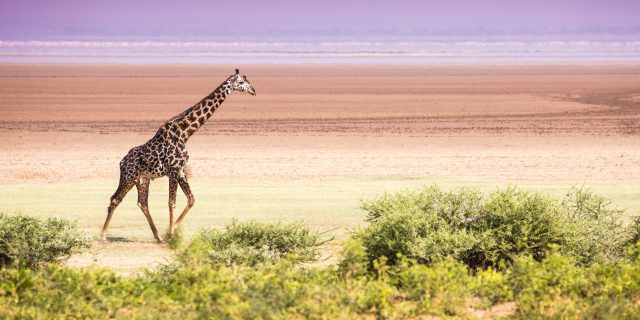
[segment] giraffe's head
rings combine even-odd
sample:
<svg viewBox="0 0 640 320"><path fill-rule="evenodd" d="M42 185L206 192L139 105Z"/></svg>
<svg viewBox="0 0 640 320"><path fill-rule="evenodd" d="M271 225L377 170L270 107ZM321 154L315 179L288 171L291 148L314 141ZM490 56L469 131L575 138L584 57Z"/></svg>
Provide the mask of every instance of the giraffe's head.
<svg viewBox="0 0 640 320"><path fill-rule="evenodd" d="M239 71L238 69L234 70L236 71L235 75L231 76L230 79L232 86L232 90L237 91L244 92L248 93L252 95L256 95L255 89L253 87L247 79L246 76L240 75Z"/></svg>

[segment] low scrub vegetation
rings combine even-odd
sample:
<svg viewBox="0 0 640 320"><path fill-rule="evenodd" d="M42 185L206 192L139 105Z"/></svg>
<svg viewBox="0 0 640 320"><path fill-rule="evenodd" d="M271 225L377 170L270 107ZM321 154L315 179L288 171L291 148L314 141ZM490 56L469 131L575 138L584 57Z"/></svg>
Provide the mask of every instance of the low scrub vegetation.
<svg viewBox="0 0 640 320"><path fill-rule="evenodd" d="M253 265L197 264L153 271L130 277L117 276L107 269L70 269L54 265L39 270L8 268L0 270L0 316L4 318L117 318L121 319L140 318L206 318L231 319L328 318L332 319L413 318L424 316L471 318L481 315L505 315L516 318L555 318L612 319L633 318L640 310L637 300L640 293L640 261L582 266L570 258L553 253L539 261L527 255L514 258L511 268L502 271L491 269L474 271L459 261L447 260L427 265L402 257L397 264L390 266L380 259L371 270L367 266L350 273L336 272L335 267L305 268L286 259ZM502 313L492 313L495 307L509 307ZM345 262L353 267L358 263Z"/></svg>
<svg viewBox="0 0 640 320"><path fill-rule="evenodd" d="M46 263L55 262L88 248L90 242L82 233L78 231L75 224L65 220L56 218L39 219L22 215L9 215L0 214L0 267L5 267L9 265L16 265L29 268L34 268Z"/></svg>
<svg viewBox="0 0 640 320"><path fill-rule="evenodd" d="M528 255L539 261L547 256L553 250L571 258L580 264L587 265L596 262L615 262L624 258L626 246L633 242L638 233L637 227L624 227L621 211L613 207L609 201L588 191L580 189L572 189L563 200L557 200L540 193L509 188L495 191L486 196L475 190L446 191L433 186L416 191L385 195L381 198L362 203L371 225L356 236L362 241L370 261L384 256L393 264L399 255L406 256L427 264L452 259L463 262L473 269L492 267L504 268L510 265L516 256Z"/></svg>
<svg viewBox="0 0 640 320"><path fill-rule="evenodd" d="M318 247L325 242L320 240L320 235L309 228L298 223L290 224L266 224L255 222L247 222L243 223L233 222L225 227L224 231L214 230L206 230L199 233L187 247L179 253L179 262L187 263L227 264L225 265L240 264L253 265L264 262L272 262L285 258L291 261L306 262L316 259L318 255Z"/></svg>
<svg viewBox="0 0 640 320"><path fill-rule="evenodd" d="M383 197L364 204L371 224L343 243L338 266L315 266L305 263L318 258L319 234L300 224L232 223L223 230L205 230L195 237L190 244L180 248L174 263L129 277L119 276L108 270L91 268L71 269L54 264L34 269L14 265L0 270L0 318L126 318L311 319L488 318L492 317L535 318L632 319L640 313L640 244L632 244L638 237L639 221L624 227L619 212L604 199L583 190L571 190L565 199L556 200L540 194L510 188L485 195L473 190L445 191L431 186L426 189ZM607 243L607 247L588 238L587 231Z"/></svg>

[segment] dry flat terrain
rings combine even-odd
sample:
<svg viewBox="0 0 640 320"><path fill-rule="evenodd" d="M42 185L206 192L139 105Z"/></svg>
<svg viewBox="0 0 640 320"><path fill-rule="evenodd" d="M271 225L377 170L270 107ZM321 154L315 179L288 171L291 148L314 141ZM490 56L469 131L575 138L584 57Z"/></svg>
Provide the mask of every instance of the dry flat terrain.
<svg viewBox="0 0 640 320"><path fill-rule="evenodd" d="M258 96L234 94L190 142L190 153L196 177L273 177L287 179L305 177L392 175L532 179L593 179L638 180L640 120L640 65L569 66L449 66L324 66L244 66L241 70L257 88ZM96 178L112 180L117 176L117 162L131 147L145 142L165 120L193 104L211 91L233 71L232 66L44 65L1 65L0 70L0 142L4 157L0 165L0 181L7 183L32 182L66 182Z"/></svg>
<svg viewBox="0 0 640 320"><path fill-rule="evenodd" d="M510 183L550 190L565 190L572 185L585 185L610 196L634 213L640 211L640 65L634 64L571 65L445 66L299 65L248 65L239 67L257 89L257 97L234 93L189 143L197 205L185 222L187 230L220 225L234 217L285 220L304 219L321 228L354 226L362 217L357 208L359 199L389 190L435 182L454 186L464 184L491 186ZM98 233L109 198L117 185L119 161L131 147L146 142L164 121L197 102L231 74L235 66L155 65L70 65L0 64L0 211L63 216L78 219L87 230ZM113 222L114 250L126 249L128 241L152 240L142 214L136 210L134 191L117 211ZM166 219L166 182L157 182L152 192L152 213L162 228ZM91 258L101 260L99 251Z"/></svg>

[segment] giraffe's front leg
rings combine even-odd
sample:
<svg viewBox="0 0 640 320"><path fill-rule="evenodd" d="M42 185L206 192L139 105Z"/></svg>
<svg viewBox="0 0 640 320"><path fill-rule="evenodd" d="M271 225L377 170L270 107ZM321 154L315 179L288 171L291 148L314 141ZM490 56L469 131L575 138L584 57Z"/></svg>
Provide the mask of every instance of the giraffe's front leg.
<svg viewBox="0 0 640 320"><path fill-rule="evenodd" d="M177 175L169 175L169 199L168 203L169 209L169 236L172 237L175 231L174 224L174 212L176 204L177 188L178 184Z"/></svg>
<svg viewBox="0 0 640 320"><path fill-rule="evenodd" d="M125 177L121 175L121 179L118 188L112 197L111 197L106 219L100 234L100 241L106 241L106 236L111 219L116 208L121 202L122 200L134 185L135 183L131 181L127 181Z"/></svg>
<svg viewBox="0 0 640 320"><path fill-rule="evenodd" d="M178 178L178 182L180 186L187 198L187 204L183 211L176 221L174 227L176 229L177 229L182 221L185 217L188 212L193 206L195 202L195 199L192 193L186 177L185 175L180 175Z"/></svg>
<svg viewBox="0 0 640 320"><path fill-rule="evenodd" d="M140 207L148 222L155 238L159 243L165 243L159 235L151 216L148 209L148 195L150 179L145 177L141 177L139 182L136 184L138 191L138 206Z"/></svg>

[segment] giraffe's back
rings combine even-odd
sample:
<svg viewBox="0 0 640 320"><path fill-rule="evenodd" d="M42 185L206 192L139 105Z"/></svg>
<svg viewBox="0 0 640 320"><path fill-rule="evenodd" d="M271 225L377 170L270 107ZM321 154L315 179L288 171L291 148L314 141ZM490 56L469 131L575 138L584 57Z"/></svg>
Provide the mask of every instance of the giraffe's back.
<svg viewBox="0 0 640 320"><path fill-rule="evenodd" d="M175 142L157 137L154 138L142 145L132 148L120 163L121 173L125 174L128 179L138 179L141 175L152 179L168 175L172 173L181 171L186 165L189 157L186 149L179 147Z"/></svg>

